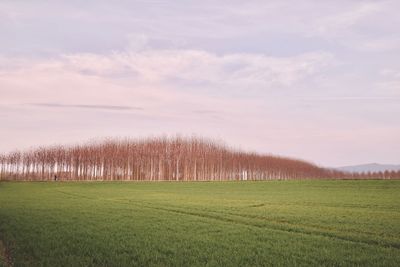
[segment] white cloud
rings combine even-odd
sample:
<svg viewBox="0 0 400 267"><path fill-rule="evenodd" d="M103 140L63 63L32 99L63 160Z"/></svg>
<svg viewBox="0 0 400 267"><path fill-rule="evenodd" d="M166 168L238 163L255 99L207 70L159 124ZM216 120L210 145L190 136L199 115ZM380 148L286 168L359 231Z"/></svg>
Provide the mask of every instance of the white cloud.
<svg viewBox="0 0 400 267"><path fill-rule="evenodd" d="M383 52L397 50L400 48L400 36L397 30L400 20L397 15L398 5L398 1L388 0L384 1L358 1L350 2L342 6L333 12L325 12L318 16L312 17L308 20L312 28L305 35L319 37L339 45L355 50L363 52Z"/></svg>
<svg viewBox="0 0 400 267"><path fill-rule="evenodd" d="M145 49L148 44L148 38L146 35L142 34L128 34L127 37L127 41L128 43L126 48L130 51L139 51Z"/></svg>
<svg viewBox="0 0 400 267"><path fill-rule="evenodd" d="M380 52L395 50L399 50L400 46L400 38L398 38L394 37L394 38L381 39L365 40L359 41L359 42L355 44L359 49L363 51Z"/></svg>
<svg viewBox="0 0 400 267"><path fill-rule="evenodd" d="M139 52L132 52L114 53L109 55L81 54L63 56L61 63L63 68L82 73L104 76L124 76L142 83L163 83L176 80L186 80L194 83L201 82L229 85L247 85L254 84L262 86L270 85L281 86L291 86L304 78L319 72L325 67L332 63L334 57L330 54L321 52L309 53L292 57L270 57L260 54L232 54L220 55L198 50L146 50Z"/></svg>
<svg viewBox="0 0 400 267"><path fill-rule="evenodd" d="M246 91L252 89L261 92L278 91L284 88L292 88L316 75L333 62L332 55L323 52L309 53L292 57L270 57L260 54L232 54L220 55L198 50L154 50L149 49L141 51L116 52L105 55L86 53L64 55L56 59L17 60L13 58L4 58L0 60L0 92L2 96L0 104L47 103L56 103L62 105L104 105L141 106L147 114L163 114L166 107L173 114L187 114L194 110L214 110L216 106L220 112L234 109L235 105L243 105L244 101L238 98L215 99L212 94L221 91L222 95L229 95L232 90Z"/></svg>
<svg viewBox="0 0 400 267"><path fill-rule="evenodd" d="M375 2L363 2L354 4L352 9L344 11L318 19L315 26L319 34L331 36L336 34L340 34L348 31L352 29L349 29L364 20L368 19L368 16L377 12L382 8L383 3Z"/></svg>
<svg viewBox="0 0 400 267"><path fill-rule="evenodd" d="M390 68L386 68L382 70L381 69L380 74L385 78L389 78L396 79L400 80L400 70Z"/></svg>

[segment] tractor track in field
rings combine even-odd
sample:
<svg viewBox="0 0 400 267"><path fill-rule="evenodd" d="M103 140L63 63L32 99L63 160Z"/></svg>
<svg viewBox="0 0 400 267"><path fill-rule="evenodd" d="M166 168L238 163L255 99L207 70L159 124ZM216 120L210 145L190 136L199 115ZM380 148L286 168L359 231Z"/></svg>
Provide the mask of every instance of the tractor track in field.
<svg viewBox="0 0 400 267"><path fill-rule="evenodd" d="M160 207L156 207L148 205L141 205L143 207L172 213L188 215L217 220L219 221L237 224L263 229L266 229L288 233L305 234L303 235L317 236L345 241L367 245L378 246L385 248L389 248L400 249L400 243L384 242L380 242L377 240L368 239L370 240L362 240L355 238L350 237L340 236L334 233L327 232L320 229L314 229L306 225L302 226L310 229L301 229L297 225L284 221L274 220L263 218L256 218L256 216L251 216L215 211L199 212L183 211L183 210ZM266 221L270 223L269 225L264 224L260 224L243 221L239 221L232 218L224 217L219 214L224 214L230 216L239 217L243 219L254 219ZM276 226L270 224L275 224L282 224L282 226ZM219 213L217 214L211 214L213 213Z"/></svg>
<svg viewBox="0 0 400 267"><path fill-rule="evenodd" d="M286 233L293 233L312 236L316 236L335 239L337 240L373 246L379 246L383 248L391 248L400 250L400 242L380 241L371 239L365 240L361 240L355 237L340 236L335 233L329 232L331 230L320 227L310 226L305 224L299 226L299 224L295 224L285 221L271 219L253 215L246 215L229 212L215 211L208 210L202 211L190 211L173 208L154 206L144 201L139 201L123 199L106 199L98 197L89 197L78 194L69 193L62 191L58 191L60 192L75 197L82 197L88 199L108 201L128 204L133 203L142 207L171 213L187 215L216 220L223 222L231 223L264 229L268 229L274 231L278 231ZM259 223L243 221L247 219L259 220ZM228 216L240 218L240 220L233 218L225 217ZM366 233L360 232L360 234L368 235L372 233Z"/></svg>

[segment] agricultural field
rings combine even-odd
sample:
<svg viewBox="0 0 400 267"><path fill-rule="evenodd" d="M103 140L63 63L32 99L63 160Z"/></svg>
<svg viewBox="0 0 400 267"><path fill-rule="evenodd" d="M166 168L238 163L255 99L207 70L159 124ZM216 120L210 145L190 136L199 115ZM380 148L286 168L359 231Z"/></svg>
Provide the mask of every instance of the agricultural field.
<svg viewBox="0 0 400 267"><path fill-rule="evenodd" d="M354 266L400 266L400 181L380 180L347 181L337 180L302 180L298 181L228 182L0 182L0 258L4 266L259 266L311 266Z"/></svg>

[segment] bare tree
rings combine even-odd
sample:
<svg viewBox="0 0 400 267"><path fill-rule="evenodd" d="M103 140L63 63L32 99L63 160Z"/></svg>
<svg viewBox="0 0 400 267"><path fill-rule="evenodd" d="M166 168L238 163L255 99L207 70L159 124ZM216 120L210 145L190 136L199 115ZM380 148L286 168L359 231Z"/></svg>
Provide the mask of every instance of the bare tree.
<svg viewBox="0 0 400 267"><path fill-rule="evenodd" d="M83 145L42 147L26 151L16 151L0 156L0 180L51 180L55 177L59 180L135 180L156 181L171 180L175 181L236 180L309 179L400 179L400 172L390 171L371 173L348 173L319 167L313 164L300 160L242 151L228 147L220 142L196 137L185 138L179 137L157 137L159 138L136 139L108 139L101 142L91 142Z"/></svg>

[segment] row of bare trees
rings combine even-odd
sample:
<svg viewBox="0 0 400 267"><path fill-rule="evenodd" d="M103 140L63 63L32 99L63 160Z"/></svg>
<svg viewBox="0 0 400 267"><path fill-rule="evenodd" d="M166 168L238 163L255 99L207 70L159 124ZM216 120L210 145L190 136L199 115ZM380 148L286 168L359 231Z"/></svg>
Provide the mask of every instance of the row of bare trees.
<svg viewBox="0 0 400 267"><path fill-rule="evenodd" d="M393 172L358 174L346 173L319 167L315 165L299 160L267 155L263 155L236 150L214 141L195 137L189 138L176 137L172 138L163 137L161 138L133 139L117 139L65 147L61 146L44 147L21 152L17 151L0 156L0 180L126 180L149 181L202 181L225 180L263 180L286 179L363 179L374 178L391 179L400 178L400 172Z"/></svg>

